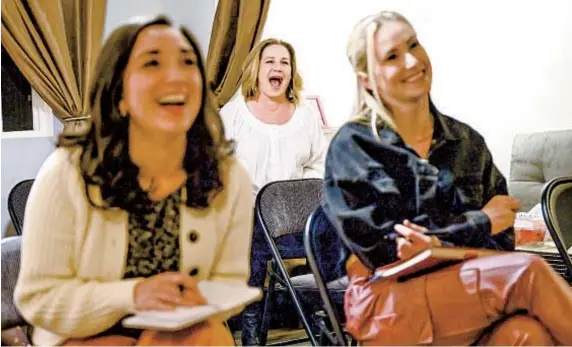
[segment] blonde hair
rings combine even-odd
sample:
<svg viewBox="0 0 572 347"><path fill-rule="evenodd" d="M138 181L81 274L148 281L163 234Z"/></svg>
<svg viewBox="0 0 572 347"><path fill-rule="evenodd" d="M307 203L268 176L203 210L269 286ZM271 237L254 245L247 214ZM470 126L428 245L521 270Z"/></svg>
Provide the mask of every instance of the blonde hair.
<svg viewBox="0 0 572 347"><path fill-rule="evenodd" d="M382 28L385 23L399 21L407 24L411 26L410 22L402 15L396 12L390 11L383 11L376 14L368 16L359 21L351 33L347 47L347 55L354 71L358 75L366 76L371 84L371 91L366 88L359 78L357 80L357 92L353 120L358 122L369 123L375 136L378 137L378 127L386 125L394 129L396 127L390 112L383 103L380 97L374 75L374 67L376 63L375 48L374 41L376 33Z"/></svg>
<svg viewBox="0 0 572 347"><path fill-rule="evenodd" d="M286 48L290 55L291 75L291 79L286 91L286 97L292 104L298 104L301 99L301 91L303 87L303 82L301 77L298 72L294 48L288 42L273 38L269 38L259 43L249 54L246 59L242 69L242 94L246 100L258 96L258 75L262 54L265 48L272 45L280 45Z"/></svg>

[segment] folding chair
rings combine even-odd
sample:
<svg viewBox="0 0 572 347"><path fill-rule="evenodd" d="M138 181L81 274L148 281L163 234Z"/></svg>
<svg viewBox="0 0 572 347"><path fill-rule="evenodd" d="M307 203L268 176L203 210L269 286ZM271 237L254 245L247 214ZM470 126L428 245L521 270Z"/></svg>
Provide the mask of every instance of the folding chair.
<svg viewBox="0 0 572 347"><path fill-rule="evenodd" d="M13 236L2 239L1 244L1 304L2 302L1 313L2 345L30 345L28 336L25 335L28 325L19 312L14 303L13 295L19 273L20 263L21 236ZM15 328L23 328L20 334ZM10 330L16 333L9 334ZM10 339L7 338L10 334Z"/></svg>
<svg viewBox="0 0 572 347"><path fill-rule="evenodd" d="M348 284L348 279L345 273L346 250L334 227L330 223L320 205L308 218L304 237L304 241L308 262L318 287L326 317L320 323L320 345L348 346L348 342L344 333L337 307L343 306L343 296ZM335 298L330 295L335 293Z"/></svg>
<svg viewBox="0 0 572 347"><path fill-rule="evenodd" d="M29 194L34 181L34 179L30 179L19 182L15 185L11 190L8 196L7 203L8 211L11 218L17 235L21 235L23 231L23 227L25 210L26 205Z"/></svg>
<svg viewBox="0 0 572 347"><path fill-rule="evenodd" d="M271 306L275 298L276 289L280 290L285 288L289 293L297 313L312 345L318 345L311 327L311 320L304 312L301 300L297 293L306 289L302 287L309 282L303 280L298 282L304 285L295 285L288 273L278 246L276 240L281 237L292 234L298 233L302 236L308 216L314 211L321 201L323 179L299 179L299 180L277 181L265 185L259 192L256 199L256 215L262 228L263 233L271 252L271 264L270 279L263 306L262 328L260 334L260 345L266 344ZM300 244L302 256L305 256L304 246ZM296 277L306 277L306 275Z"/></svg>
<svg viewBox="0 0 572 347"><path fill-rule="evenodd" d="M561 274L572 284L572 259L570 253L572 250L572 176L568 177L561 177L555 178L549 181L542 190L541 199L542 212L547 225L548 230L553 240L565 266L565 271Z"/></svg>

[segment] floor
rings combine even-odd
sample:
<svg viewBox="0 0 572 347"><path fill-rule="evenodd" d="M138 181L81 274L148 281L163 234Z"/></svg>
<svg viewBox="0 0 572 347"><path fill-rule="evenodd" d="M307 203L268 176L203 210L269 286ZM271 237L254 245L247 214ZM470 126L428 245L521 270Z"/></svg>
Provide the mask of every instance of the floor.
<svg viewBox="0 0 572 347"><path fill-rule="evenodd" d="M307 335L303 329L273 329L269 331L268 341L267 339L267 345L279 344L284 343L291 340L305 338ZM238 331L233 334L233 336L238 346L241 346L241 333L242 332ZM297 343L289 344L287 346L310 346L310 343L307 341Z"/></svg>

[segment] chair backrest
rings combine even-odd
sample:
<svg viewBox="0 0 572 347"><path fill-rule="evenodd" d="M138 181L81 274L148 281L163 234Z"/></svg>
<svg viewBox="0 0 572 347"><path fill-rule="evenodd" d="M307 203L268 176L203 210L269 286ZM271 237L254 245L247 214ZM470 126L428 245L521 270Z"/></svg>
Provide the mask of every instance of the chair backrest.
<svg viewBox="0 0 572 347"><path fill-rule="evenodd" d="M3 330L27 324L18 312L13 299L14 289L17 281L20 265L21 236L13 236L2 239L1 244L1 305L1 329Z"/></svg>
<svg viewBox="0 0 572 347"><path fill-rule="evenodd" d="M549 231L568 269L569 274L572 279L572 258L569 252L572 252L572 176L567 177L561 177L552 179L544 188L542 192L542 211Z"/></svg>
<svg viewBox="0 0 572 347"><path fill-rule="evenodd" d="M20 182L13 187L10 192L7 200L8 210L10 216L12 220L15 230L18 235L22 235L23 229L24 217L26 205L30 191L34 181L34 179L29 179Z"/></svg>
<svg viewBox="0 0 572 347"><path fill-rule="evenodd" d="M345 275L345 268L346 250L333 225L331 224L320 206L308 218L305 230L304 238L304 242L309 266L315 278L323 303L324 308L334 331L335 345L347 346L348 343L342 330L340 320L340 316L331 297L327 287L328 283Z"/></svg>
<svg viewBox="0 0 572 347"><path fill-rule="evenodd" d="M297 179L299 180L276 181L269 183L262 188L259 192L256 199L256 206L257 216L268 233L274 238L285 235L298 232L303 233L308 216L316 209L321 200L323 179Z"/></svg>

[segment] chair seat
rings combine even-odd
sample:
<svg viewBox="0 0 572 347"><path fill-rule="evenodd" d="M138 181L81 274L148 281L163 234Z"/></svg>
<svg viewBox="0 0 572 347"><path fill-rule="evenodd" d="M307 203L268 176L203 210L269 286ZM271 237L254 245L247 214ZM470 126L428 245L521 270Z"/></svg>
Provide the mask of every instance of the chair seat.
<svg viewBox="0 0 572 347"><path fill-rule="evenodd" d="M292 277L291 280L292 284L295 289L306 291L319 291L313 274L308 274ZM347 275L345 276L330 282L327 285L328 290L336 292L345 292L349 284ZM286 289L283 285L277 283L277 289Z"/></svg>

